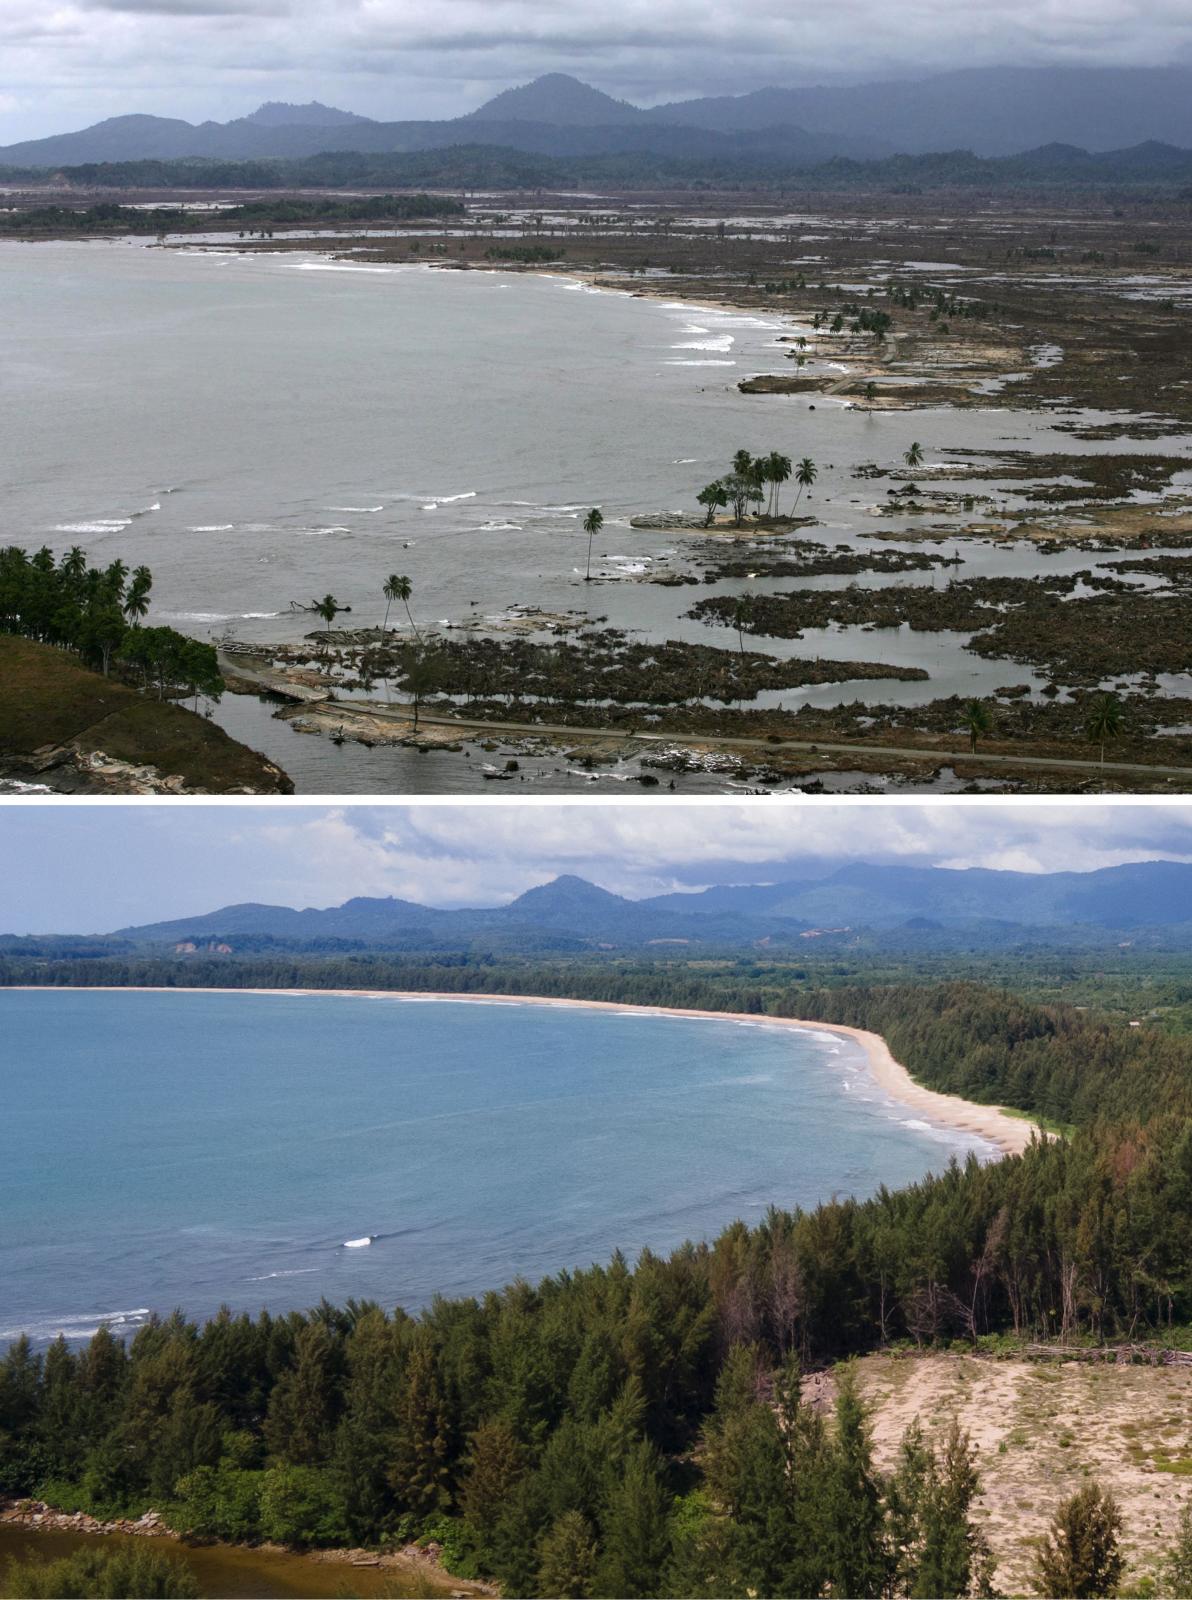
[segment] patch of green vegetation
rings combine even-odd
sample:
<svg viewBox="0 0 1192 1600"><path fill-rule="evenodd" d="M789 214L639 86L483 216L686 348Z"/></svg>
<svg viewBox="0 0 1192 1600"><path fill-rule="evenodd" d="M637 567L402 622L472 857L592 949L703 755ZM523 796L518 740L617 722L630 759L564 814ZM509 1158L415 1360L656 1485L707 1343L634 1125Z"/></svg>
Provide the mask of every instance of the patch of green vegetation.
<svg viewBox="0 0 1192 1600"><path fill-rule="evenodd" d="M83 666L63 651L12 635L0 635L0 759L15 767L39 750L72 744L82 753L100 752L133 765L152 765L164 774L179 777L188 788L205 792L293 792L288 779L262 757L229 737L219 726L170 701L157 701Z"/></svg>
<svg viewBox="0 0 1192 1600"><path fill-rule="evenodd" d="M1027 1112L1011 1106L1001 1106L1000 1109L1004 1115L1020 1120L1024 1120L1036 1125L1046 1132L1065 1139L1070 1139L1076 1131L1075 1124L1061 1121L1038 1112Z"/></svg>

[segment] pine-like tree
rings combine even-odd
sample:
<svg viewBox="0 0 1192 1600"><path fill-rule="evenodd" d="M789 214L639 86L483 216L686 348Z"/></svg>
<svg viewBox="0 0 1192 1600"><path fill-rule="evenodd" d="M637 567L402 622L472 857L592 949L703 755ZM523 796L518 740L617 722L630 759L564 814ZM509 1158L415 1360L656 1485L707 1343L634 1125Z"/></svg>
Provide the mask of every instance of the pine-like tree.
<svg viewBox="0 0 1192 1600"><path fill-rule="evenodd" d="M404 1388L399 1401L394 1458L388 1477L401 1505L417 1516L428 1517L446 1510L450 1504L450 1446L448 1421L436 1370L433 1348L426 1339L420 1339L413 1348L407 1369Z"/></svg>
<svg viewBox="0 0 1192 1600"><path fill-rule="evenodd" d="M1114 1497L1093 1481L1060 1505L1039 1551L1036 1567L1036 1581L1040 1594L1060 1600L1089 1600L1114 1594L1125 1565L1118 1546L1122 1518Z"/></svg>
<svg viewBox="0 0 1192 1600"><path fill-rule="evenodd" d="M668 1522L674 1500L663 1480L663 1462L655 1446L643 1441L631 1449L619 1481L613 1484L608 1493L602 1518L603 1548L597 1571L597 1590L627 1600L657 1593L670 1550Z"/></svg>
<svg viewBox="0 0 1192 1600"><path fill-rule="evenodd" d="M880 1595L886 1574L887 1561L881 1488L873 1467L865 1414L852 1373L845 1370L840 1380L836 1408L836 1435L832 1443L824 1487L825 1541L829 1577L833 1593L861 1597Z"/></svg>
<svg viewBox="0 0 1192 1600"><path fill-rule="evenodd" d="M593 1594L597 1559L597 1545L591 1525L581 1513L569 1510L557 1518L541 1542L539 1555L538 1594L547 1597L573 1597L577 1600L584 1600Z"/></svg>

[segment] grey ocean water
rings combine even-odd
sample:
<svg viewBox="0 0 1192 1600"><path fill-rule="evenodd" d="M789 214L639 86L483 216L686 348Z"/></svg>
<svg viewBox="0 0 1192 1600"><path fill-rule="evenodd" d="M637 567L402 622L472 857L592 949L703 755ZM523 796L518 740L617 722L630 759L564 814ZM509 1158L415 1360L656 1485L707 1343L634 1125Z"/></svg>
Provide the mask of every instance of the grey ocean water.
<svg viewBox="0 0 1192 1600"><path fill-rule="evenodd" d="M981 1141L932 1129L873 1089L858 1051L844 1039L759 1025L541 1007L320 996L50 991L0 993L0 1337L81 1338L102 1323L130 1332L152 1312L284 1309L355 1296L414 1309L437 1293L466 1294L608 1258L712 1236L737 1217L756 1223L770 1203L786 1207L907 1182L971 1150L990 1154Z"/></svg>

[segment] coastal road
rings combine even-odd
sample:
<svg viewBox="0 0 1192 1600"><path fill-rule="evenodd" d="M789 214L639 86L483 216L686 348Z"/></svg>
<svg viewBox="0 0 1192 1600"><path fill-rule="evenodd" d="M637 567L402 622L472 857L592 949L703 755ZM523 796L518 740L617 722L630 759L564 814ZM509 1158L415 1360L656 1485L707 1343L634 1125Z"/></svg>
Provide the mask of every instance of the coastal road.
<svg viewBox="0 0 1192 1600"><path fill-rule="evenodd" d="M546 735L572 742L581 739L613 740L619 738L628 743L680 747L692 746L773 754L793 752L843 754L925 759L941 763L961 762L999 767L1072 770L1090 775L1137 774L1177 778L1192 787L1192 767L1075 759L947 750L935 748L854 742L807 741L782 738L777 742L768 739L708 734L689 734L587 729L564 725L532 724L424 714L420 714L420 725L472 731L507 732L523 736ZM385 717L408 722L409 715L399 716L385 708Z"/></svg>
<svg viewBox="0 0 1192 1600"><path fill-rule="evenodd" d="M998 771L1069 772L1091 777L1116 775L1178 780L1192 790L1192 767L1053 756L1039 756L871 743L781 738L779 742L757 737L704 734L663 733L640 730L627 731L476 718L423 711L420 715L420 726L469 735L508 734L520 737L545 736L570 744L585 740L665 747L700 748L751 755L796 753L876 757L893 760L913 759L941 764L965 763ZM359 712L382 722L410 723L408 707L374 702L354 702L349 705L319 698L308 686L296 691L278 675L251 666L238 657L226 660L229 674L290 699L306 701L310 711L329 716L339 712Z"/></svg>

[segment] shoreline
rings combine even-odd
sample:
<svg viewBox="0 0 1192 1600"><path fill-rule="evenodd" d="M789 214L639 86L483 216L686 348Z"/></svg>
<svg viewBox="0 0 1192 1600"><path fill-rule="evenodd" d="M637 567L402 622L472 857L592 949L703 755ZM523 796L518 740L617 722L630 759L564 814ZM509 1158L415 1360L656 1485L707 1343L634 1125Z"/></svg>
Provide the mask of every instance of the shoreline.
<svg viewBox="0 0 1192 1600"><path fill-rule="evenodd" d="M293 988L285 989L216 987L104 985L6 985L6 990L21 992L203 994L347 998L355 999L569 1007L616 1013L732 1022L800 1029L846 1037L861 1047L872 1081L888 1098L917 1111L932 1126L979 1137L1004 1155L1022 1155L1035 1137L1049 1137L1028 1116L1013 1116L996 1106L987 1106L927 1088L916 1081L906 1067L895 1059L883 1035L848 1025L774 1016L764 1013L737 1013L559 997L449 993L438 991L415 991Z"/></svg>

